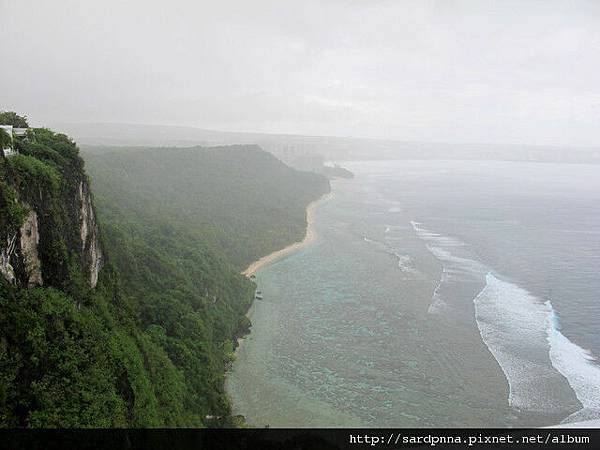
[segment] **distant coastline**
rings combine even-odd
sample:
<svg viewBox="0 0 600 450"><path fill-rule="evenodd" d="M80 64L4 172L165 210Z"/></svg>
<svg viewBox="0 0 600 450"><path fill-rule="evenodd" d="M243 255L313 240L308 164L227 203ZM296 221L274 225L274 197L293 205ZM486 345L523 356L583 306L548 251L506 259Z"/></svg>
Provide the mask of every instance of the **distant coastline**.
<svg viewBox="0 0 600 450"><path fill-rule="evenodd" d="M315 212L317 207L321 204L329 200L333 197L333 193L331 192L308 204L306 211L307 223L305 236L302 241L293 243L281 249L264 256L250 264L242 273L244 275L248 277L254 274L263 267L272 263L300 249L314 241L316 234L314 228Z"/></svg>

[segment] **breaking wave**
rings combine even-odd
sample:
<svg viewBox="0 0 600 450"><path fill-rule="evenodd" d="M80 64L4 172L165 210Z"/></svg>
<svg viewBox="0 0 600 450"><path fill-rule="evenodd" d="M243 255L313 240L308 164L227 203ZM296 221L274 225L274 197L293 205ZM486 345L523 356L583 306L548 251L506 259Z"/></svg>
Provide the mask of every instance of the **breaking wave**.
<svg viewBox="0 0 600 450"><path fill-rule="evenodd" d="M448 237L424 228L421 223L411 221L411 225L419 238L424 241L427 249L442 265L442 270L440 275L440 279L432 294L431 303L428 309L428 313L435 314L442 312L449 306L442 294L442 289L451 284L466 281L471 281L479 282L488 269L484 265L477 261L463 256L458 256L452 252L460 248L464 250L465 244L461 241L455 238Z"/></svg>
<svg viewBox="0 0 600 450"><path fill-rule="evenodd" d="M432 302L427 312L438 313L448 306L440 292L447 283L468 282L478 278L486 284L474 299L476 321L483 341L497 361L507 380L509 387L509 405L518 409L545 412L559 411L568 408L556 392L556 386L568 382L582 408L566 418L563 422L581 421L600 418L600 366L592 354L571 341L561 333L557 314L549 300L544 302L516 284L499 279L486 266L471 255L463 242L426 229L419 222L410 222L417 236L423 240L427 248L442 264L440 280L432 294Z"/></svg>
<svg viewBox="0 0 600 450"><path fill-rule="evenodd" d="M550 301L542 301L517 285L499 279L489 272L486 277L486 285L474 300L477 323L483 340L504 372L509 384L509 404L514 407L527 410L550 411L562 408L556 399L554 386L566 379L584 408L564 420L586 420L600 417L600 368L591 354L568 339L561 333L557 315Z"/></svg>
<svg viewBox="0 0 600 450"><path fill-rule="evenodd" d="M370 238L365 235L363 237L364 241L373 245L381 251L386 253L394 257L397 261L398 268L403 272L416 274L417 273L416 269L412 265L412 260L410 256L402 254L397 251L393 250L391 247L384 243Z"/></svg>

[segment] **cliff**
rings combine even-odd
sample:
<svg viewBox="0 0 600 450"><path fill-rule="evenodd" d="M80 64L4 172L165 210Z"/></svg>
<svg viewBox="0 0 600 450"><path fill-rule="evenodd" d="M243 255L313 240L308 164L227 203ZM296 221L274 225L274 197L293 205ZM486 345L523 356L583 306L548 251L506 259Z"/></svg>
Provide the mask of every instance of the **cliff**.
<svg viewBox="0 0 600 450"><path fill-rule="evenodd" d="M292 239L305 225L304 207L329 187L324 178L291 170L257 148L190 149L164 156L161 151L123 155L106 153L107 159L93 161L93 182L90 186L77 146L67 136L36 128L15 145L19 154L0 159L0 427L181 427L226 426L235 424L224 388L224 373L231 360L234 337L251 325L245 315L254 295L254 284L239 273L238 261L263 251L278 240ZM222 242L239 245L241 254L222 252ZM212 218L208 224L197 221L200 216Z"/></svg>
<svg viewBox="0 0 600 450"><path fill-rule="evenodd" d="M20 287L49 286L65 288L76 274L82 276L91 288L95 288L104 259L99 237L99 232L87 178L83 169L83 162L74 143L65 136L44 129L32 130L26 139L17 142L19 154L3 160L0 170L0 273L10 283Z"/></svg>

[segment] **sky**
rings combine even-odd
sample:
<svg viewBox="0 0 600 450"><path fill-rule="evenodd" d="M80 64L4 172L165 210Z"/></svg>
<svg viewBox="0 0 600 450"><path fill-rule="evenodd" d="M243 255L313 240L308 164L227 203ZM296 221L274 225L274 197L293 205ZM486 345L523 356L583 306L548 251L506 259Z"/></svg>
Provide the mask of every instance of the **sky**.
<svg viewBox="0 0 600 450"><path fill-rule="evenodd" d="M362 137L435 142L468 142L600 146L600 1L538 0L505 1L403 0L218 0L133 0L0 0L0 108L27 114L33 124L68 122L110 122L183 125L219 130Z"/></svg>

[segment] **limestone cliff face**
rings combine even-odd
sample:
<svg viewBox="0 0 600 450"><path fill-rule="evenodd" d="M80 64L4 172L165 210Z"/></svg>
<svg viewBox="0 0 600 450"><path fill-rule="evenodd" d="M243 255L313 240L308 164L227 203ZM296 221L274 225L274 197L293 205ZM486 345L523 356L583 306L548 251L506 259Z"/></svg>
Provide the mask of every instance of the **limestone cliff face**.
<svg viewBox="0 0 600 450"><path fill-rule="evenodd" d="M9 283L19 285L25 287L31 287L43 285L43 281L41 267L41 263L38 252L39 237L38 220L37 213L31 209L27 215L18 232L8 236L0 249L0 272Z"/></svg>
<svg viewBox="0 0 600 450"><path fill-rule="evenodd" d="M36 134L20 148L20 155L0 162L0 274L8 283L24 288L39 286L51 286L63 290L80 289L84 281L92 288L96 288L104 259L99 230L89 185L82 160L75 144L63 135L58 135L46 130L36 130Z"/></svg>
<svg viewBox="0 0 600 450"><path fill-rule="evenodd" d="M39 245L53 246L51 241L57 238L55 228L56 218L49 216L48 212L42 207L35 207L23 202L28 211L18 231L9 234L0 241L0 273L9 283L23 287L29 287L40 286L44 284L44 268L49 269L54 265L64 265L66 261L54 261L49 258L40 255ZM70 212L69 216L76 218L75 223L69 224L64 228L66 236L62 236L65 243L71 242L78 248L67 248L68 253L79 254L80 264L89 284L93 289L97 285L99 273L103 265L104 260L99 237L99 230L87 181L79 181L75 200L76 210ZM65 203L69 206L74 203Z"/></svg>
<svg viewBox="0 0 600 450"><path fill-rule="evenodd" d="M11 263L11 258L14 253L15 247L17 243L18 233L7 235L4 241L0 245L0 273L10 284L15 284L16 280L14 269Z"/></svg>
<svg viewBox="0 0 600 450"><path fill-rule="evenodd" d="M80 181L78 190L79 208L81 252L83 267L87 269L89 283L92 288L96 286L100 270L103 264L103 256L99 240L99 230L92 202L88 183L85 181Z"/></svg>
<svg viewBox="0 0 600 450"><path fill-rule="evenodd" d="M38 252L39 237L38 220L36 211L30 211L20 229L20 253L22 261L23 271L23 282L29 287L43 285L41 267L41 263Z"/></svg>

